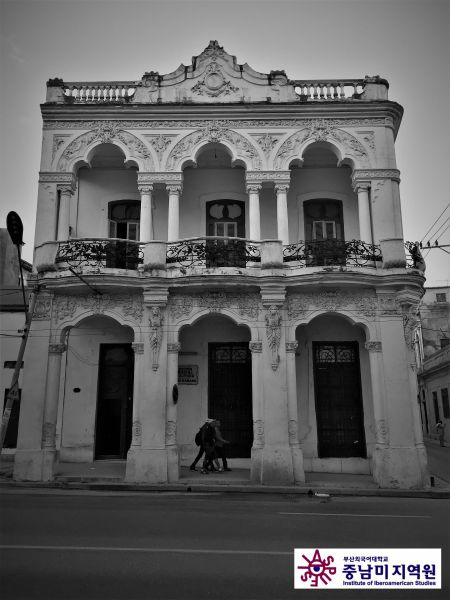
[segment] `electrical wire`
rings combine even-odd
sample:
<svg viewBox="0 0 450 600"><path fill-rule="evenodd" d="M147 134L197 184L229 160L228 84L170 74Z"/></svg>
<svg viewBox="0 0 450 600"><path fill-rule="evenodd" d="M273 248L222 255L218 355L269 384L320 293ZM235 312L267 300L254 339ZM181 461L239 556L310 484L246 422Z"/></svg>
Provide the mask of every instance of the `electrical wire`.
<svg viewBox="0 0 450 600"><path fill-rule="evenodd" d="M423 236L420 242L422 242L435 225L450 206L450 203L447 204L447 205L435 221L432 225ZM431 235L430 237L432 237Z"/></svg>

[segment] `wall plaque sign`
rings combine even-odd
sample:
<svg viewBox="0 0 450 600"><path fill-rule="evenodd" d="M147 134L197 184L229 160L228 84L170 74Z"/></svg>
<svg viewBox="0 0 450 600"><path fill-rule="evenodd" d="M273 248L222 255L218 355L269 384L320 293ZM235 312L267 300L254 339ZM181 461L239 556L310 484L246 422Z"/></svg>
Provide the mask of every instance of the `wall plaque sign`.
<svg viewBox="0 0 450 600"><path fill-rule="evenodd" d="M182 365L178 367L178 384L197 385L198 383L198 365Z"/></svg>

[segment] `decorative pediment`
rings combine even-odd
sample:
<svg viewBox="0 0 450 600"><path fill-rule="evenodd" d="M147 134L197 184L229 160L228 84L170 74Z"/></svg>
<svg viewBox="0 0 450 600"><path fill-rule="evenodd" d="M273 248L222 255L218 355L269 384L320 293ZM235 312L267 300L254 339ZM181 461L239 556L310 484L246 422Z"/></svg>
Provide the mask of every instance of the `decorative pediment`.
<svg viewBox="0 0 450 600"><path fill-rule="evenodd" d="M201 54L192 58L192 64L187 67L182 65L172 73L161 75L152 71L145 73L141 80L141 84L136 90L133 102L168 102L211 103L256 102L260 101L283 102L295 100L297 96L284 71L273 71L269 74L260 73L254 70L247 64L239 65L234 56L230 55L215 41L211 41Z"/></svg>

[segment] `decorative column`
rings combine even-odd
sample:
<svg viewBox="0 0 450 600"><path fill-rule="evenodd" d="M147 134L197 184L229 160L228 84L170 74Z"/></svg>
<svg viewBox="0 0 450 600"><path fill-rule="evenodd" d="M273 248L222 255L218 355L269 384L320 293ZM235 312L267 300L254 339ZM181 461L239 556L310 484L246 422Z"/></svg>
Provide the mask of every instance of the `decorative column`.
<svg viewBox="0 0 450 600"><path fill-rule="evenodd" d="M262 483L262 451L264 447L264 402L262 374L262 342L259 341L249 342L249 348L252 354L251 358L252 362L252 403L253 425L253 445L251 451L251 469L250 480L255 483Z"/></svg>
<svg viewBox="0 0 450 600"><path fill-rule="evenodd" d="M181 184L173 185L167 185L169 194L168 224L168 241L177 241L179 238L179 199L182 189Z"/></svg>
<svg viewBox="0 0 450 600"><path fill-rule="evenodd" d="M66 344L50 344L48 348L48 356L47 371L45 393L44 418L42 433L42 481L49 481L53 479L54 469L54 465L56 457L56 427L58 408L62 354L66 349Z"/></svg>
<svg viewBox="0 0 450 600"><path fill-rule="evenodd" d="M179 477L179 466L177 440L176 436L177 426L178 379L178 354L181 348L181 343L168 343L167 348L167 364L166 407L166 427L165 442L167 451L168 481L173 482L178 481Z"/></svg>
<svg viewBox="0 0 450 600"><path fill-rule="evenodd" d="M153 185L142 185L138 187L141 197L140 220L140 242L146 242L154 239L153 231L152 208L152 195Z"/></svg>
<svg viewBox="0 0 450 600"><path fill-rule="evenodd" d="M286 369L287 385L288 407L288 425L289 445L291 449L294 478L294 483L300 483L305 482L305 476L303 462L303 454L299 444L298 433L298 419L297 396L296 367L295 361L296 351L298 347L298 341L286 342Z"/></svg>
<svg viewBox="0 0 450 600"><path fill-rule="evenodd" d="M64 241L68 240L69 236L70 203L71 198L74 190L73 185L67 184L57 185L57 189L60 193L60 197L58 221L57 240L60 241Z"/></svg>
<svg viewBox="0 0 450 600"><path fill-rule="evenodd" d="M357 182L355 188L358 195L358 210L359 218L360 240L369 244L373 244L369 199L369 183Z"/></svg>
<svg viewBox="0 0 450 600"><path fill-rule="evenodd" d="M287 245L289 242L288 213L287 206L287 192L289 188L289 182L281 183L275 182L275 188L277 196L277 233L278 239L282 241L283 245Z"/></svg>
<svg viewBox="0 0 450 600"><path fill-rule="evenodd" d="M134 352L134 370L133 393L133 404L132 427L132 440L130 450L131 451L141 446L141 442L142 428L140 416L140 408L141 404L144 400L144 374L146 367L144 355L144 343L140 342L132 343L132 348Z"/></svg>
<svg viewBox="0 0 450 600"><path fill-rule="evenodd" d="M251 184L247 186L247 191L249 195L249 236L250 240L257 241L261 239L260 224L260 210L259 193L261 189L261 184Z"/></svg>
<svg viewBox="0 0 450 600"><path fill-rule="evenodd" d="M134 369L133 392L132 436L131 446L128 451L127 456L125 480L132 482L139 480L137 475L139 470L138 466L142 440L141 408L145 401L145 375L147 368L144 351L146 346L141 342L136 342L131 344L134 354Z"/></svg>
<svg viewBox="0 0 450 600"><path fill-rule="evenodd" d="M384 378L382 360L382 343L379 341L369 341L365 343L365 349L368 351L371 377L371 383L373 407L375 426L376 452L380 449L384 449L388 447L389 443L389 432L385 414L385 399ZM374 463L377 464L376 456L374 456Z"/></svg>

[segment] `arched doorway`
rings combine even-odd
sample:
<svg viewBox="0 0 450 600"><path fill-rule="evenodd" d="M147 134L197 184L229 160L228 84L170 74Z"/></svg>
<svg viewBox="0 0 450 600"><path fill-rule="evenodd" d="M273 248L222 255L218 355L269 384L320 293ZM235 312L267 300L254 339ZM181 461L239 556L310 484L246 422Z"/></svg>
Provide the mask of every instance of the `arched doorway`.
<svg viewBox="0 0 450 600"><path fill-rule="evenodd" d="M181 351L179 355L179 368L195 374L195 379L185 383L179 379L180 399L178 406L178 441L182 457L186 462L192 459L197 450L193 442L194 434L207 418L220 419L222 436L231 442L226 448L227 456L231 458L249 458L253 440L252 405L252 385L251 354L249 349L250 333L248 327L236 325L229 317L216 314L211 314L201 318L192 325L183 327L180 332Z"/></svg>
<svg viewBox="0 0 450 600"><path fill-rule="evenodd" d="M61 407L60 460L70 462L89 462L95 459L124 459L130 443L133 398L134 354L132 347L134 332L130 327L122 325L113 318L105 315L92 315L83 319L69 329L67 335L67 361L64 368L65 373L63 396Z"/></svg>
<svg viewBox="0 0 450 600"><path fill-rule="evenodd" d="M131 442L132 415L134 354L130 343L101 343L99 349L99 363L95 443L95 459L107 459L116 458L125 459Z"/></svg>
<svg viewBox="0 0 450 600"><path fill-rule="evenodd" d="M297 359L300 421L308 423L310 431L305 441L305 455L313 458L324 459L365 459L370 453L368 449L373 443L371 433L367 439L365 422L372 422L372 405L370 369L367 353L364 347L365 335L363 330L343 316L335 314L323 314L313 319L309 324L298 327L296 335L301 352Z"/></svg>

